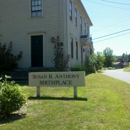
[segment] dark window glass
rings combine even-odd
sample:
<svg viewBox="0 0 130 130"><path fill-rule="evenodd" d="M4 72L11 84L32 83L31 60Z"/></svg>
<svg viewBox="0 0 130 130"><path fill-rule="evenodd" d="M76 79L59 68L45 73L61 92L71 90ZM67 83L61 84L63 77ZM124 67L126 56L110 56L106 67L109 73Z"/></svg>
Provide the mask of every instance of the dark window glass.
<svg viewBox="0 0 130 130"><path fill-rule="evenodd" d="M76 40L76 58L78 61L78 42Z"/></svg>
<svg viewBox="0 0 130 130"><path fill-rule="evenodd" d="M73 58L73 38L72 37L70 38L71 44L71 58Z"/></svg>
<svg viewBox="0 0 130 130"><path fill-rule="evenodd" d="M84 35L88 34L86 33L87 29L86 23L84 23Z"/></svg>
<svg viewBox="0 0 130 130"><path fill-rule="evenodd" d="M71 21L72 19L72 1L70 0L69 9L69 14Z"/></svg>
<svg viewBox="0 0 130 130"><path fill-rule="evenodd" d="M82 34L82 17L80 17L80 26L81 36Z"/></svg>
<svg viewBox="0 0 130 130"><path fill-rule="evenodd" d="M77 26L77 9L75 7L75 26Z"/></svg>

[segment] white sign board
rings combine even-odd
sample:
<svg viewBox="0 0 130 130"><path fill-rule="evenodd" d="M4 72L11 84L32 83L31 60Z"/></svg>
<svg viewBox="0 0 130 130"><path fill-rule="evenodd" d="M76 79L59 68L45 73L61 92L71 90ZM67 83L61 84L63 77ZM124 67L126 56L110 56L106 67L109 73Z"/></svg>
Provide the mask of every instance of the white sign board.
<svg viewBox="0 0 130 130"><path fill-rule="evenodd" d="M85 86L85 72L83 71L77 71L73 72L30 72L29 75L29 86L62 86L60 87L65 86Z"/></svg>

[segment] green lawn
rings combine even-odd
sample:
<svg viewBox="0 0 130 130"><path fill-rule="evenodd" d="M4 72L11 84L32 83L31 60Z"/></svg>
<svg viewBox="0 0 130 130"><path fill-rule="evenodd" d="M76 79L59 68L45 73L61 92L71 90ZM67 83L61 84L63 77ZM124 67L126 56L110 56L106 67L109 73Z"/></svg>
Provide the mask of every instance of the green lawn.
<svg viewBox="0 0 130 130"><path fill-rule="evenodd" d="M123 69L125 70L123 71L130 72L130 67L127 67Z"/></svg>
<svg viewBox="0 0 130 130"><path fill-rule="evenodd" d="M36 87L30 87L24 86L23 91L31 96L28 100L26 115L20 115L22 116L14 115L8 119L0 120L0 130L130 130L130 84L124 82L101 74L91 74L86 77L86 87L78 88L78 99L76 100L73 99L73 87L47 87L41 88L41 98L35 98L36 94Z"/></svg>

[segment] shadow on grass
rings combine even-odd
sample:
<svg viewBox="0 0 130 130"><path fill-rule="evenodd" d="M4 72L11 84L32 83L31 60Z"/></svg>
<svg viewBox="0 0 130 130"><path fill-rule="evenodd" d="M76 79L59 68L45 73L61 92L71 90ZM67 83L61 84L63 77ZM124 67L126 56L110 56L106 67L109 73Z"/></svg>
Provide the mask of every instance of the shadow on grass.
<svg viewBox="0 0 130 130"><path fill-rule="evenodd" d="M48 97L50 96L44 97L32 97L32 96L27 99L32 100L63 100L67 101L71 100L78 101L87 101L87 98L80 98L76 97L78 98L65 97Z"/></svg>
<svg viewBox="0 0 130 130"><path fill-rule="evenodd" d="M26 114L12 114L8 117L0 117L0 125L3 124L10 123L14 121L19 120L26 117Z"/></svg>

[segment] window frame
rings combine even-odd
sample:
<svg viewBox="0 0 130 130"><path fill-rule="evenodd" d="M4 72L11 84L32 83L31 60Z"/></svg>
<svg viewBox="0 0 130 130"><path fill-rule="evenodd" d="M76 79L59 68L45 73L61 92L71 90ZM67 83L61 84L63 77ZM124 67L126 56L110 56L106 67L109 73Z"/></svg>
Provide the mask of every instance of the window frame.
<svg viewBox="0 0 130 130"><path fill-rule="evenodd" d="M33 18L38 17L42 17L42 0L31 0L31 17Z"/></svg>

